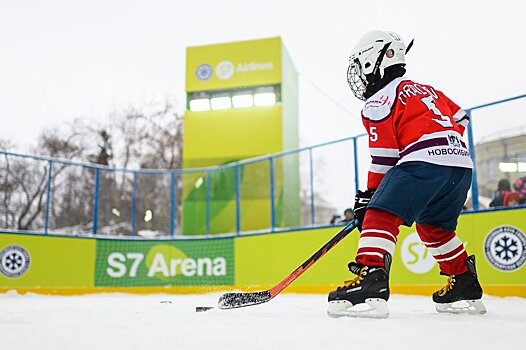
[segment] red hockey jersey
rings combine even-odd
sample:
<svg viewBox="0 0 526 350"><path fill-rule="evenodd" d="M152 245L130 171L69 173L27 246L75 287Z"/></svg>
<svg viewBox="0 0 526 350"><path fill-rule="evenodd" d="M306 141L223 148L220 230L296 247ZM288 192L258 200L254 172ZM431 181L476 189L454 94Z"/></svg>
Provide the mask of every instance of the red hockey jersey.
<svg viewBox="0 0 526 350"><path fill-rule="evenodd" d="M372 96L368 98L362 111L362 120L369 137L369 150L372 159L368 176L368 188L373 190L377 188L386 172L395 165L410 161L421 161L440 165L472 168L472 163L469 152L462 138L463 133L469 119L465 112L441 92L428 85L416 83L404 77L393 80Z"/></svg>

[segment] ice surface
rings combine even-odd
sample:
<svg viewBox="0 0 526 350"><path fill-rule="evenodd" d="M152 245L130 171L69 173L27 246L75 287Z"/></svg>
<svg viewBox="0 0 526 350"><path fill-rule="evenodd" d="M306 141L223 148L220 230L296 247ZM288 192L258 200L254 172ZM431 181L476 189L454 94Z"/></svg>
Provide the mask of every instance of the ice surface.
<svg viewBox="0 0 526 350"><path fill-rule="evenodd" d="M214 309L206 312L196 313L195 306L216 306L220 294L192 295L155 294L151 295L107 294L80 296L45 296L32 294L22 295L9 293L0 295L0 345L2 349L175 349L248 349L252 350L297 349L348 349L352 350L375 349L488 349L523 348L526 338L526 299L485 297L488 313L484 315L465 315L437 314L429 297L413 296L393 296L388 303L391 313L388 319L329 318L326 314L326 296L319 295L284 294L262 305L230 310Z"/></svg>

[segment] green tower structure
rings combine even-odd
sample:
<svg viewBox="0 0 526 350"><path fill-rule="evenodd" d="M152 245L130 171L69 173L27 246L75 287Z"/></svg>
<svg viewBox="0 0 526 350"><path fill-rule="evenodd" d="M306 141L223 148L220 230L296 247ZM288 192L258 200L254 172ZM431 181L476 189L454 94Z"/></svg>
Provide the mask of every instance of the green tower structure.
<svg viewBox="0 0 526 350"><path fill-rule="evenodd" d="M276 228L295 227L300 224L299 155L290 155L238 165L239 161L299 148L298 123L298 81L297 72L280 37L271 38L187 48L186 88L187 102L184 125L183 164L184 169L199 168L193 172L183 175L182 211L182 232L186 235L212 234L264 230ZM224 165L236 165L216 168Z"/></svg>

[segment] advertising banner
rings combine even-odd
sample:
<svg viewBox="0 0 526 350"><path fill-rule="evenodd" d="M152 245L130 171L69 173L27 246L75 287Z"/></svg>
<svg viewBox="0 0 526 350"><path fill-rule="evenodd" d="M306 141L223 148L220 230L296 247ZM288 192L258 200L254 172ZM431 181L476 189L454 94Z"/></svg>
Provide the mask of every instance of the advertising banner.
<svg viewBox="0 0 526 350"><path fill-rule="evenodd" d="M281 58L281 41L279 37L263 39L193 47L187 48L186 92L190 92L228 89L233 88L280 84L282 75Z"/></svg>
<svg viewBox="0 0 526 350"><path fill-rule="evenodd" d="M233 285L234 279L234 254L232 237L223 239L198 240L180 241L145 241L109 240L98 240L95 268L95 286L100 287L147 286L206 286Z"/></svg>

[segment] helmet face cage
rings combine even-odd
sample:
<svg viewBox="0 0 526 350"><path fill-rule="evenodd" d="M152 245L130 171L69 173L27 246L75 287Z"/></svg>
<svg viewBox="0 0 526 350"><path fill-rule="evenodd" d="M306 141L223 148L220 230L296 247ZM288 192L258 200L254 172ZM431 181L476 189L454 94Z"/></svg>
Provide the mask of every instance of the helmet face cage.
<svg viewBox="0 0 526 350"><path fill-rule="evenodd" d="M362 72L361 65L358 59L354 59L356 60L350 62L347 73L347 77L348 83L354 95L359 99L365 101L364 93L366 89L367 82L362 77Z"/></svg>

